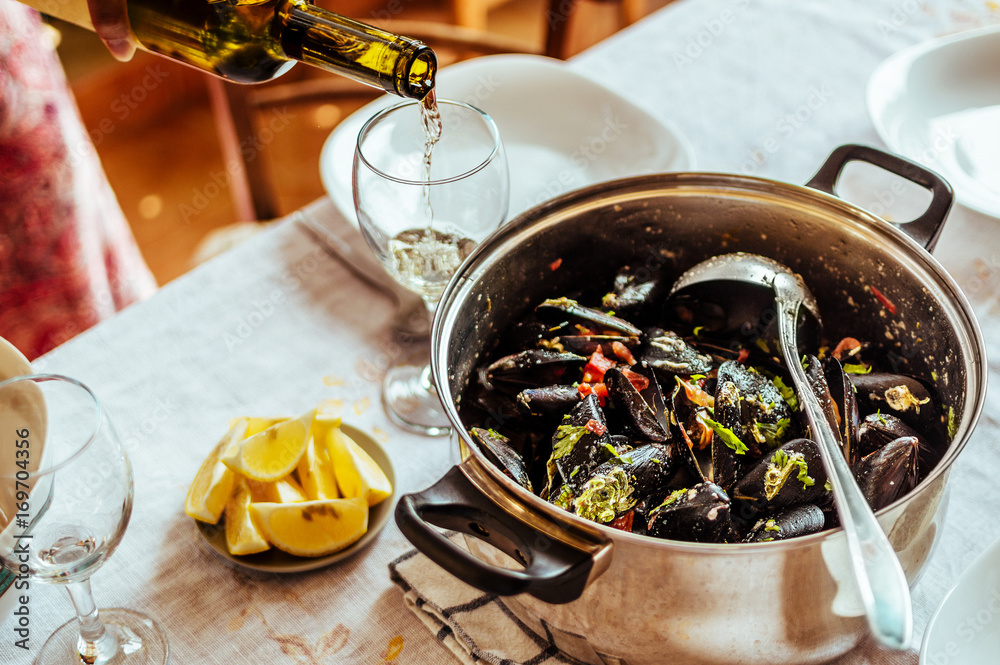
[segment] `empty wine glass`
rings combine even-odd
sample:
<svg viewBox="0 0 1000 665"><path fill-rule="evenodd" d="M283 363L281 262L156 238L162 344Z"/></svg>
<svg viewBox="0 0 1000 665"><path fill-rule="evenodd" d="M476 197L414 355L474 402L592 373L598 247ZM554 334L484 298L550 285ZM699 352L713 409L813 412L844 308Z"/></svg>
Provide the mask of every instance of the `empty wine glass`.
<svg viewBox="0 0 1000 665"><path fill-rule="evenodd" d="M145 615L128 609L96 609L89 580L117 547L129 521L133 498L133 477L129 459L107 416L91 390L74 379L56 375L33 375L0 382L0 489L0 562L26 579L28 595L32 581L59 584L66 589L78 616L55 631L40 649L35 665L65 665L72 663L127 665L163 665L168 659L168 644L156 621Z"/></svg>
<svg viewBox="0 0 1000 665"><path fill-rule="evenodd" d="M451 276L477 245L506 219L509 197L509 176L504 149L496 125L486 113L463 102L429 99L420 102L409 100L380 111L367 122L359 133L354 159L353 188L355 206L361 230L376 256L396 280L421 296L431 316ZM447 435L450 430L424 354L419 364L399 364L389 369L383 383L383 400L391 419L408 430L430 435Z"/></svg>

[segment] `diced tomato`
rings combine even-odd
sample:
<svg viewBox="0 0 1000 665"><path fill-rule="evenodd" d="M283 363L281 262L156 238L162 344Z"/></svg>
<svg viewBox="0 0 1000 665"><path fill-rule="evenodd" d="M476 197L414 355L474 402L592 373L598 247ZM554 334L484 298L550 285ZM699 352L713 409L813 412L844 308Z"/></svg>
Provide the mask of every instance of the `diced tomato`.
<svg viewBox="0 0 1000 665"><path fill-rule="evenodd" d="M588 383L583 382L578 385L578 391L581 397L585 397L593 392L592 386Z"/></svg>
<svg viewBox="0 0 1000 665"><path fill-rule="evenodd" d="M615 355L622 361L626 363L630 366L636 364L636 360L630 350L621 342L616 341L612 343L612 349Z"/></svg>
<svg viewBox="0 0 1000 665"><path fill-rule="evenodd" d="M562 262L562 258L559 258L549 264L549 267L551 271L555 271L556 270L561 266Z"/></svg>
<svg viewBox="0 0 1000 665"><path fill-rule="evenodd" d="M593 419L589 419L585 426L588 430L599 436L605 433L607 429L605 426Z"/></svg>
<svg viewBox="0 0 1000 665"><path fill-rule="evenodd" d="M599 405L603 408L606 404L606 400L608 396L608 392L606 387L604 383L595 383L592 387L593 394L598 398Z"/></svg>
<svg viewBox="0 0 1000 665"><path fill-rule="evenodd" d="M649 385L649 379L642 375L632 371L627 368L622 368L622 373L632 384L639 391L645 390Z"/></svg>
<svg viewBox="0 0 1000 665"><path fill-rule="evenodd" d="M632 532L634 517L634 509L617 517L607 525L613 528L629 532Z"/></svg>
<svg viewBox="0 0 1000 665"><path fill-rule="evenodd" d="M896 305L892 302L875 287L873 286L869 286L873 294L891 314L895 315L897 311Z"/></svg>
<svg viewBox="0 0 1000 665"><path fill-rule="evenodd" d="M741 363L745 362L748 358L750 354L749 350L746 348L741 348L738 355L736 360Z"/></svg>
<svg viewBox="0 0 1000 665"><path fill-rule="evenodd" d="M591 383L598 383L603 381L605 372L616 365L615 361L606 358L602 353L600 346L598 346L585 366L582 382Z"/></svg>
<svg viewBox="0 0 1000 665"><path fill-rule="evenodd" d="M861 347L861 343L856 338L850 337L845 337L837 344L832 353L833 357L838 360L842 360L844 355L852 356L854 352Z"/></svg>

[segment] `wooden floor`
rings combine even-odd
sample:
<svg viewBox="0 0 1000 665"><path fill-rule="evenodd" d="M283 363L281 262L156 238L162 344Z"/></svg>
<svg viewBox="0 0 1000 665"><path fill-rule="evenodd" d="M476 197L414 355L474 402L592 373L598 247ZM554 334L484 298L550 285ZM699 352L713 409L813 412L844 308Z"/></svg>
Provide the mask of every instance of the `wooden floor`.
<svg viewBox="0 0 1000 665"><path fill-rule="evenodd" d="M65 26L58 26L63 34L60 54L84 118L108 176L150 268L162 285L191 269L196 251L213 231L230 228L237 221L203 74L140 51L130 64L115 63L92 34ZM280 187L282 213L287 213L324 195L318 168L319 153L332 128L351 111L326 104L292 108L285 127L262 152ZM547 4L542 0L509 0L490 11L488 30L542 43ZM578 51L615 32L620 26L617 3L580 0L579 10L571 27L570 53ZM408 18L440 17L448 9L434 5L434 0L403 0L401 16ZM363 20L365 13L352 14Z"/></svg>

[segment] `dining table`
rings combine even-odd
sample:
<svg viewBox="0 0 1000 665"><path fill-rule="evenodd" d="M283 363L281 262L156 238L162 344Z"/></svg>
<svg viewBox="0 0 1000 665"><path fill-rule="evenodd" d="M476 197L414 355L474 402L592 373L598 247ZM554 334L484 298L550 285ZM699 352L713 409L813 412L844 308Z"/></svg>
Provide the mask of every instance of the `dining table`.
<svg viewBox="0 0 1000 665"><path fill-rule="evenodd" d="M392 520L364 548L329 566L293 574L261 571L234 564L211 549L184 508L186 491L202 461L237 416L296 415L318 405L372 436L387 451L395 471L395 497L429 487L460 460L456 438L419 436L396 427L380 405L381 379L387 369L427 342L399 322L406 302L376 270L354 221L325 196L161 288L154 294L33 361L34 371L69 375L91 386L113 420L134 467L135 491L131 520L120 546L91 580L98 607L133 607L156 617L168 636L172 664L188 665L460 662L407 606L388 568L413 548ZM835 147L852 142L884 147L868 113L865 89L874 69L892 53L923 41L1000 22L1000 4L974 0L676 0L566 61L564 67L594 80L656 117L668 121L691 143L696 171L735 173L799 184L807 182ZM835 662L839 664L915 665L926 625L959 576L985 548L1000 537L1000 447L1000 220L955 204L932 253L963 291L979 321L988 356L990 382L981 419L951 471L947 512L936 548L912 592L914 628L909 649L888 651L868 640ZM74 615L65 593L56 585L33 584L31 588L30 650L16 648L12 621L0 627L0 663L28 663L47 635ZM843 176L840 195L888 218L907 202L880 179L862 169Z"/></svg>

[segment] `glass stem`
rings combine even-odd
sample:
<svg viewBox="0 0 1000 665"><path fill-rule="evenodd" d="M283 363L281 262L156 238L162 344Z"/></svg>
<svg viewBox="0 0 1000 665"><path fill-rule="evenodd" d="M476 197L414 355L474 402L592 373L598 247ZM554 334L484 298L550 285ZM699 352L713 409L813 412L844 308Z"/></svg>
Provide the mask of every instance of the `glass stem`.
<svg viewBox="0 0 1000 665"><path fill-rule="evenodd" d="M431 394L437 394L436 385L434 381L429 361L424 367L421 373L421 381ZM427 310L430 324L430 330L433 331L434 318L439 299L426 296L420 296Z"/></svg>
<svg viewBox="0 0 1000 665"><path fill-rule="evenodd" d="M94 601L89 578L83 581L68 583L66 587L77 614L80 632L78 647L81 662L90 665L95 665L109 661L116 653L118 644L113 634L106 630Z"/></svg>

